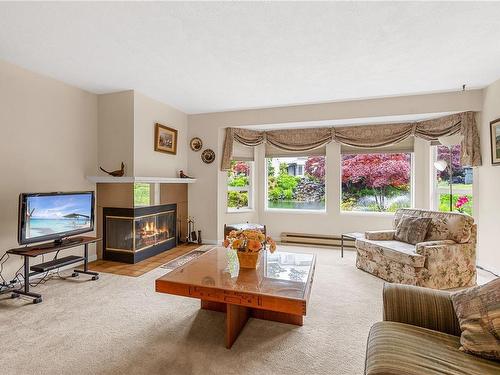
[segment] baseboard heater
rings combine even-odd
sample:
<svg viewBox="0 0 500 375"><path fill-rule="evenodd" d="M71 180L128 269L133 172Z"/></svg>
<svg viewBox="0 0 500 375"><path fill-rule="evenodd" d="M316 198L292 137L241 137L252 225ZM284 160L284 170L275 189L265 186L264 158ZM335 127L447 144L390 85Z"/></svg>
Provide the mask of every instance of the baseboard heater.
<svg viewBox="0 0 500 375"><path fill-rule="evenodd" d="M281 242L285 243L304 244L326 246L339 247L341 246L341 235L327 235L317 234L301 233L281 232ZM354 240L344 238L344 248L354 248Z"/></svg>

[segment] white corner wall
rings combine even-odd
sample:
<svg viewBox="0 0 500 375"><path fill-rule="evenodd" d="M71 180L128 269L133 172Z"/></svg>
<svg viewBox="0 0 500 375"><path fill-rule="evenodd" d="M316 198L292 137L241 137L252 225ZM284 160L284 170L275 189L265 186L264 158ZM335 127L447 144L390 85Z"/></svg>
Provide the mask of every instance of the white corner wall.
<svg viewBox="0 0 500 375"><path fill-rule="evenodd" d="M187 168L187 115L171 106L150 98L133 90L100 95L98 99L99 107L98 118L99 126L98 149L98 159L99 165L108 170L115 170L124 162L126 176L154 177L177 177L179 170ZM177 155L158 152L154 150L155 123L157 123L176 129L178 133ZM105 174L100 170L98 174Z"/></svg>
<svg viewBox="0 0 500 375"><path fill-rule="evenodd" d="M133 106L134 112L133 144L134 176L157 177L178 177L178 170L187 170L187 158L188 142L187 115L184 113L168 105L153 99L134 91L134 102ZM154 143L155 123L159 123L166 126L176 129L178 132L177 154L175 155L154 151Z"/></svg>
<svg viewBox="0 0 500 375"><path fill-rule="evenodd" d="M94 190L96 186L88 182L84 176L96 173L97 157L97 116L98 109L97 96L66 84L7 63L0 60L0 121L2 132L0 139L0 169L1 173L0 216L0 257L10 248L19 246L17 242L18 197L21 192L40 192ZM22 264L22 257L11 256L4 266L3 274L5 279L10 280ZM82 249L66 250L67 255L73 254L82 254ZM95 247L91 246L91 257L95 256ZM32 263L41 262L41 257Z"/></svg>
<svg viewBox="0 0 500 375"><path fill-rule="evenodd" d="M127 91L98 95L98 165L108 171L112 171L120 168L121 162L125 163L125 176L134 176L134 93L131 89ZM98 169L97 173L101 175L106 174Z"/></svg>
<svg viewBox="0 0 500 375"><path fill-rule="evenodd" d="M500 224L500 165L492 165L491 158L491 151L490 122L496 119L500 118L500 79L484 89L484 98L482 112L480 118L480 131L482 154L483 166L479 167L476 174L477 187L475 193L475 201L477 197L476 215L478 222L478 264L485 268L494 272L500 275L500 240L499 236Z"/></svg>

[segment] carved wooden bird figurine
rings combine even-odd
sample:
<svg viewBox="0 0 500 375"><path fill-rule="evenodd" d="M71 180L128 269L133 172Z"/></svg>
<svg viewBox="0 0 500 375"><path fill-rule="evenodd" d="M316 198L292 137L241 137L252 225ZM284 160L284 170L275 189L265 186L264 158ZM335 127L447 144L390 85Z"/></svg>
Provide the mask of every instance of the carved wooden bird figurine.
<svg viewBox="0 0 500 375"><path fill-rule="evenodd" d="M179 173L180 178L188 178L192 179L193 178L189 176L184 173L183 170L180 170Z"/></svg>
<svg viewBox="0 0 500 375"><path fill-rule="evenodd" d="M101 170L106 173L114 177L120 177L124 175L124 170L125 166L123 162L121 164L121 168L120 170L116 170L111 172L107 171L101 167L100 166L100 170Z"/></svg>

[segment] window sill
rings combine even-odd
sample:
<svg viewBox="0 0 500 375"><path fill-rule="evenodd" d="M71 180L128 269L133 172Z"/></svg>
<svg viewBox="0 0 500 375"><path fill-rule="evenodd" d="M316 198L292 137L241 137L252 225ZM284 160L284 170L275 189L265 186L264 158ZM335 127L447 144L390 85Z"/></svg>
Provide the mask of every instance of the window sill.
<svg viewBox="0 0 500 375"><path fill-rule="evenodd" d="M326 209L324 210L315 210L295 209L272 209L266 208L264 211L267 213L289 214L311 214L322 215L326 215L327 213Z"/></svg>
<svg viewBox="0 0 500 375"><path fill-rule="evenodd" d="M226 214L231 214L246 213L250 213L255 212L255 210L251 208L240 208L242 209L226 210Z"/></svg>
<svg viewBox="0 0 500 375"><path fill-rule="evenodd" d="M340 211L340 215L344 215L349 216L349 215L356 216L385 216L390 217L394 216L395 212L383 212L363 211Z"/></svg>

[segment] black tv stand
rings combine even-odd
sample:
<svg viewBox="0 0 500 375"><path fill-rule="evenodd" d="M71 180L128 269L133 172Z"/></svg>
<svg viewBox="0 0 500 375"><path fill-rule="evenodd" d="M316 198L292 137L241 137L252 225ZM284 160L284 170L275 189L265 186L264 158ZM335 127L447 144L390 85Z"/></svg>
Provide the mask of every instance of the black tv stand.
<svg viewBox="0 0 500 375"><path fill-rule="evenodd" d="M8 250L7 253L12 254L19 255L24 257L24 288L13 291L11 297L16 298L22 295L28 296L33 298L33 303L38 303L42 302L42 296L37 293L30 292L29 277L75 263L83 261L83 270L75 269L71 276L75 277L81 274L91 275L93 280L99 280L99 274L88 270L88 245L100 241L100 238L92 237L82 237L75 237L44 244L18 248ZM42 255L50 253L58 252L62 250L72 248L80 245L84 246L84 257L73 256L69 256L38 264L31 267L30 273L29 259Z"/></svg>

